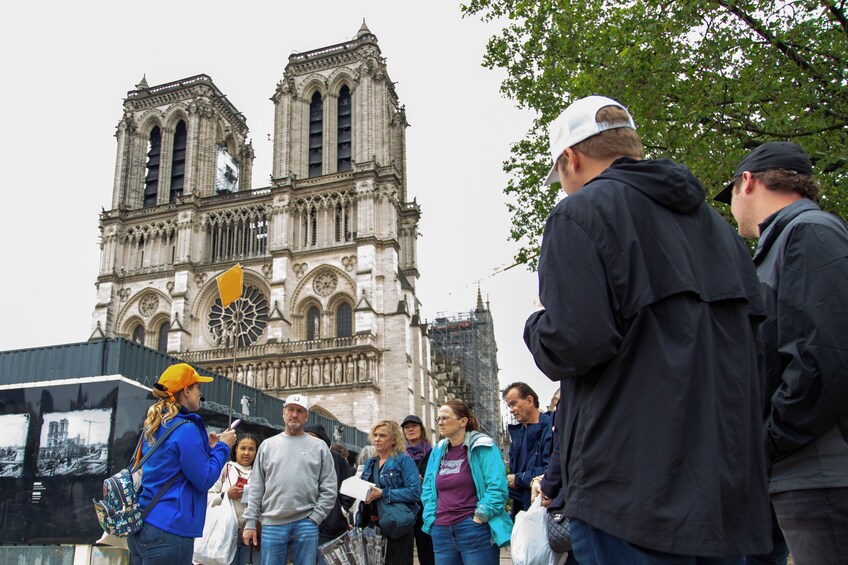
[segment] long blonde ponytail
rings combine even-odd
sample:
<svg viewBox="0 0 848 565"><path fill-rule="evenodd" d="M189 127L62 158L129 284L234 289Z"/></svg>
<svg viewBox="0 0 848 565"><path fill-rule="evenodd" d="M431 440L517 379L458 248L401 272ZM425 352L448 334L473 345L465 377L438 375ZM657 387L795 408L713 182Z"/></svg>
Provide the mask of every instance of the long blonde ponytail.
<svg viewBox="0 0 848 565"><path fill-rule="evenodd" d="M159 400L148 409L147 415L144 423L143 432L146 442L150 445L155 444L155 433L162 424L166 423L175 417L179 411L179 405L173 395L166 391L158 389L154 387L152 391L153 395Z"/></svg>

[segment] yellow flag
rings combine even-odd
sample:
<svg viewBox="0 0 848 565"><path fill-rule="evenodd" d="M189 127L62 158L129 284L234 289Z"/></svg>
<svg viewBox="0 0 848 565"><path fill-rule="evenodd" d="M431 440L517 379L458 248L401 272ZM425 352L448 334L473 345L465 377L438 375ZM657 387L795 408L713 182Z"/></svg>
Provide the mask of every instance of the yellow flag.
<svg viewBox="0 0 848 565"><path fill-rule="evenodd" d="M222 305L225 309L228 306L242 295L243 279L243 273L240 263L236 265L224 272L216 278Z"/></svg>

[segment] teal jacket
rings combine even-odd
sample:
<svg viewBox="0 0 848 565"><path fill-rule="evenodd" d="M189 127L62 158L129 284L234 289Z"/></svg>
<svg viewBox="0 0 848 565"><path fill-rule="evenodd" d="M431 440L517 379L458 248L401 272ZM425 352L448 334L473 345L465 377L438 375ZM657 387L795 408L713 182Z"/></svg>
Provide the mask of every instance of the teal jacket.
<svg viewBox="0 0 848 565"><path fill-rule="evenodd" d="M493 543L500 547L509 543L513 525L512 520L504 509L508 498L508 486L506 470L500 450L496 447L491 437L476 431L467 432L464 440L478 501L474 514L489 525ZM423 524L422 530L429 535L435 520L438 496L436 488L436 479L441 462L448 445L448 439L443 439L433 449L429 459L422 486Z"/></svg>

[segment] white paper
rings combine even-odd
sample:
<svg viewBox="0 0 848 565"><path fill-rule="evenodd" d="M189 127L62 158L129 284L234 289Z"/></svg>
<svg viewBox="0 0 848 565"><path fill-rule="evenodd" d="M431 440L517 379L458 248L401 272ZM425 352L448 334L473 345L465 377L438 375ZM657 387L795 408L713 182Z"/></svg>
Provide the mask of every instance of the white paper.
<svg viewBox="0 0 848 565"><path fill-rule="evenodd" d="M362 500L366 499L371 489L375 484L361 479L357 477L350 477L342 482L340 489L340 493L353 498Z"/></svg>

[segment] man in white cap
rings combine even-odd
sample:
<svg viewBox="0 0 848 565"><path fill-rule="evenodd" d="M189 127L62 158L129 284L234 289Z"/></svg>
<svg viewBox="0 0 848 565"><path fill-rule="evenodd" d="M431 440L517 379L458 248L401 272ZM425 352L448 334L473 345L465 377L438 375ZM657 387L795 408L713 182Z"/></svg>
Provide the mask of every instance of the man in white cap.
<svg viewBox="0 0 848 565"><path fill-rule="evenodd" d="M799 145L791 142L771 142L758 146L741 161L728 185L714 199L729 204L741 236L759 239L753 259L761 284L769 316L762 328L766 365L766 448L772 467L770 481L771 500L795 563L848 563L848 227L838 216L823 212L815 202L819 187L813 175L811 159ZM780 546L780 531L775 531L775 546Z"/></svg>
<svg viewBox="0 0 848 565"><path fill-rule="evenodd" d="M316 565L319 536L319 525L333 508L337 495L337 488L334 464L329 448L325 442L306 433L304 429L308 415L308 401L306 395L294 394L287 397L283 411L285 432L264 441L258 450L248 488L248 505L244 514L246 522L243 537L244 543L249 545L257 542L256 523L261 522L262 565L277 565L290 559L297 564Z"/></svg>
<svg viewBox="0 0 848 565"><path fill-rule="evenodd" d="M546 223L538 268L542 309L529 317L524 338L539 368L552 380L561 382L562 416L558 425L566 516L570 519L574 553L579 563L737 563L741 555L763 553L771 547L761 409L763 389L758 328L765 312L756 275L745 244L705 199L705 189L685 167L666 160L643 160L641 142L630 114L618 101L593 95L575 102L550 124L551 171L547 183L559 182L568 196L558 203Z"/></svg>

